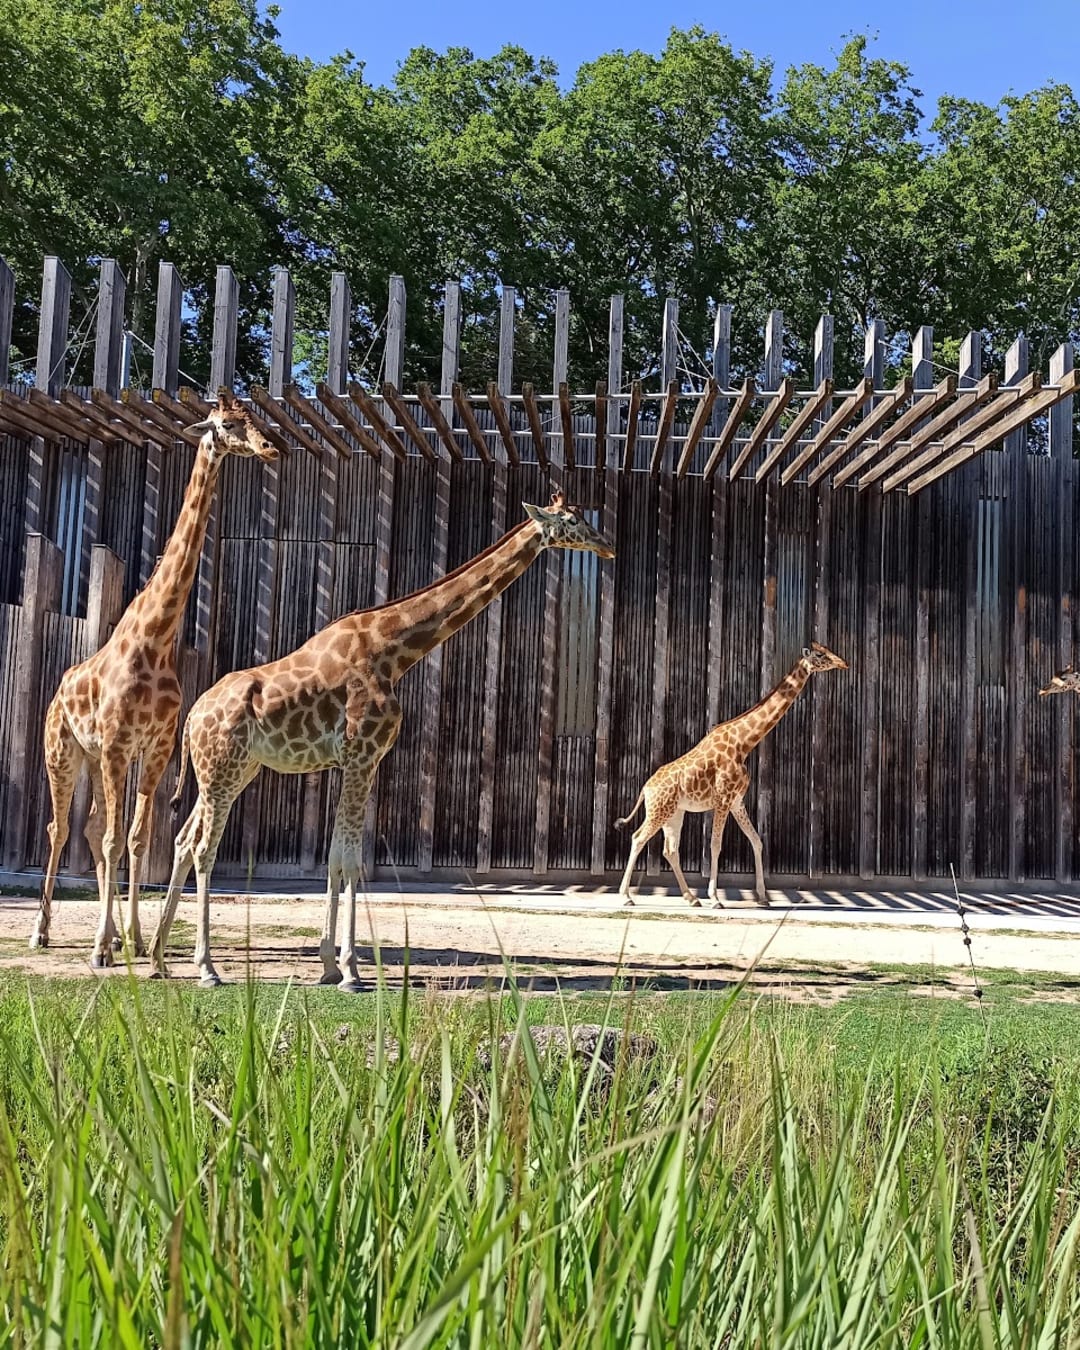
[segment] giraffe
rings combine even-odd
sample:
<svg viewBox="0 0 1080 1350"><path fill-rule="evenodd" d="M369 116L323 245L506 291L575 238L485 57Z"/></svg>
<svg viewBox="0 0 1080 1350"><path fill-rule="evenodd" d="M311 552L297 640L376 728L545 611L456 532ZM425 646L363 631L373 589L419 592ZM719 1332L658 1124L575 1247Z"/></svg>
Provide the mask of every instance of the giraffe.
<svg viewBox="0 0 1080 1350"><path fill-rule="evenodd" d="M1071 664L1061 671L1053 675L1047 685L1038 691L1040 696L1057 695L1067 693L1080 693L1080 675Z"/></svg>
<svg viewBox="0 0 1080 1350"><path fill-rule="evenodd" d="M93 801L85 832L95 863L101 911L90 964L100 969L113 963L113 944L120 945L111 909L122 847L122 815L125 784L130 765L141 757L134 817L128 837L128 936L136 955L145 954L138 913L139 874L152 834L154 793L173 752L182 698L175 663L175 643L198 564L221 465L227 454L273 461L278 453L243 406L224 389L206 419L187 428L201 436L177 523L148 581L127 608L108 640L93 656L66 671L45 717L44 754L52 805L49 857L42 885L39 913L28 945L48 947L52 900L60 856L69 833L69 810L80 770L85 763L91 778Z"/></svg>
<svg viewBox="0 0 1080 1350"><path fill-rule="evenodd" d="M188 873L195 866L198 904L195 961L203 986L219 985L209 946L209 880L231 804L264 766L282 773L306 773L333 767L342 769L342 784L329 853L326 910L320 946L323 984L337 984L344 993L361 989L355 949L357 887L360 881L363 818L377 768L398 737L402 714L393 687L414 664L480 613L548 547L587 550L610 560L613 550L556 491L546 509L523 503L527 517L486 550L430 586L378 608L350 613L327 626L290 654L264 665L228 675L198 698L184 726L178 801L189 757L198 783L198 799L177 837L172 875L161 919L151 947L157 974L164 974L164 947ZM346 907L340 951L335 962L338 909L343 881Z"/></svg>
<svg viewBox="0 0 1080 1350"><path fill-rule="evenodd" d="M620 828L628 824L644 801L646 817L633 834L629 859L619 890L627 905L634 905L629 893L632 873L639 854L658 829L664 829L664 855L673 869L684 897L695 907L701 903L687 883L679 862L679 841L685 812L712 811L711 862L708 896L718 909L723 907L717 893L717 875L721 841L728 814L732 815L750 842L754 854L757 902L768 905L762 866L762 843L742 800L750 780L744 764L748 755L785 715L812 674L832 669L847 669L847 662L816 642L804 650L790 671L761 701L742 714L716 726L689 752L656 770L646 782L628 816L615 822Z"/></svg>

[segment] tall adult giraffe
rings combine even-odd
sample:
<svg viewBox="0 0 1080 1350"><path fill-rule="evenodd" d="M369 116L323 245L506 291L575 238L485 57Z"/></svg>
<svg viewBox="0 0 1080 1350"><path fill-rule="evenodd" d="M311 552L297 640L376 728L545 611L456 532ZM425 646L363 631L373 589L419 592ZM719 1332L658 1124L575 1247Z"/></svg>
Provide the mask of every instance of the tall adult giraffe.
<svg viewBox="0 0 1080 1350"><path fill-rule="evenodd" d="M101 911L90 964L99 967L111 965L115 926L111 909L123 839L121 818L126 778L131 764L141 757L135 813L129 836L128 935L136 954L145 954L138 913L140 871L152 833L154 793L175 746L182 691L176 673L175 644L200 557L220 469L227 454L273 461L278 453L243 406L223 389L208 418L188 428L201 434L179 517L153 573L127 608L107 641L93 656L66 671L46 713L44 740L45 761L53 813L48 829L50 852L42 887L39 913L30 940L30 947L48 946L52 899L61 852L68 837L70 805L80 770L85 763L91 777L93 801L85 832L95 861Z"/></svg>
<svg viewBox="0 0 1080 1350"><path fill-rule="evenodd" d="M324 970L321 983L339 983L346 993L360 989L355 947L357 887L360 881L364 814L378 765L398 737L402 713L393 688L411 666L474 618L550 547L587 550L609 559L615 552L556 491L547 510L524 503L527 517L488 549L432 585L380 608L348 614L326 627L295 651L266 665L227 675L198 699L185 722L178 801L189 755L200 792L192 812L178 834L168 895L151 953L163 973L165 944L183 886L193 864L196 870L198 906L195 960L204 986L221 983L211 961L209 941L209 879L232 802L265 766L282 773L306 773L336 766L342 768L342 786L330 848L326 913L320 948ZM344 880L346 915L338 960L334 957L339 899Z"/></svg>
<svg viewBox="0 0 1080 1350"><path fill-rule="evenodd" d="M664 830L664 855L674 871L684 897L695 907L701 903L687 883L679 862L679 841L685 813L712 811L711 862L708 896L718 908L723 906L717 895L718 862L723 831L730 812L750 842L754 853L757 900L764 905L768 903L763 873L761 840L742 801L750 779L745 767L746 757L783 718L812 674L832 669L847 669L847 662L818 643L813 643L769 694L746 712L713 728L696 746L679 758L658 768L643 786L629 815L615 823L620 827L627 825L644 801L646 817L633 834L630 856L619 890L628 905L634 905L629 893L631 877L638 855L659 828Z"/></svg>

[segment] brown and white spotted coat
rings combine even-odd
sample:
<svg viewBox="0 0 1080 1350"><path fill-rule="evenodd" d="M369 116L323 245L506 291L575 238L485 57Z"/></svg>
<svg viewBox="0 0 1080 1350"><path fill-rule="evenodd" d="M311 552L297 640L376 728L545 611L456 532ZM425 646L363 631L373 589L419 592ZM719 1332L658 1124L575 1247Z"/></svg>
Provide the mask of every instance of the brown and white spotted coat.
<svg viewBox="0 0 1080 1350"><path fill-rule="evenodd" d="M185 880L194 864L198 891L196 962L203 984L219 984L209 948L209 879L232 802L264 766L281 773L306 773L338 766L342 771L342 786L329 853L326 915L320 947L324 983L339 983L346 992L359 989L355 949L356 893L362 874L362 837L365 810L378 766L398 737L402 713L393 687L415 663L465 625L520 576L546 547L585 549L609 559L615 554L599 535L556 493L546 511L526 504L527 518L480 555L425 589L381 607L344 615L283 659L225 676L196 702L184 727L181 785L189 754L200 792L192 812L178 834L169 891L153 948L154 963L163 971L164 947ZM346 912L339 956L335 962L337 911L344 881Z"/></svg>
<svg viewBox="0 0 1080 1350"><path fill-rule="evenodd" d="M729 813L750 841L754 853L757 900L768 904L763 873L761 840L751 821L743 800L750 778L744 764L748 755L785 715L812 674L831 669L847 669L847 662L815 642L765 698L741 715L714 727L694 748L679 758L659 768L646 782L628 816L615 823L620 827L628 823L644 801L646 817L633 834L629 859L619 890L630 906L629 889L634 866L643 849L658 829L664 829L664 855L673 869L684 897L695 907L701 903L687 883L679 861L679 841L685 812L713 812L708 898L722 908L717 892L717 873L722 835Z"/></svg>
<svg viewBox="0 0 1080 1350"><path fill-rule="evenodd" d="M128 936L136 954L144 954L138 911L139 875L152 833L154 792L174 750L182 696L175 665L175 643L199 561L221 465L226 454L274 459L278 453L243 407L223 390L206 420L188 429L202 434L177 524L147 584L131 603L105 643L94 655L66 672L45 716L44 752L53 812L48 831L50 850L31 947L48 946L52 899L60 856L69 833L70 808L79 772L85 763L91 779L93 799L86 830L97 873L100 915L91 961L97 967L111 965L116 929L111 908L123 843L122 814L126 778L131 764L141 757L134 817L129 834Z"/></svg>
<svg viewBox="0 0 1080 1350"><path fill-rule="evenodd" d="M1041 696L1055 695L1069 693L1080 693L1080 673L1071 665L1053 675L1047 685L1038 691Z"/></svg>

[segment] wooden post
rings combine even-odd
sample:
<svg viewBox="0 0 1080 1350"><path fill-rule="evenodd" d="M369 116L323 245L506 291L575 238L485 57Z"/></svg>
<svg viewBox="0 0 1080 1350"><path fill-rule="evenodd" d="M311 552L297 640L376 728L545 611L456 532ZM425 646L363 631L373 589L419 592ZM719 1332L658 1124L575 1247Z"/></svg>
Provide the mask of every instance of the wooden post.
<svg viewBox="0 0 1080 1350"><path fill-rule="evenodd" d="M1070 395L1050 410L1049 443L1057 489L1058 531L1057 563L1059 604L1058 608L1057 663L1060 668L1074 660L1074 626L1071 608L1071 595L1075 546L1074 504L1076 487L1076 464L1073 455L1073 399ZM1073 731L1074 713L1071 700L1066 697L1057 699L1056 747L1055 876L1059 882L1071 881L1074 813L1073 775ZM1067 342L1058 347L1050 359L1050 381L1055 384L1074 368L1073 344Z"/></svg>
<svg viewBox="0 0 1080 1350"><path fill-rule="evenodd" d="M513 377L514 337L516 310L516 289L504 286L502 290L500 302L500 318L498 348L498 373L497 380L500 393L505 397L511 393Z"/></svg>
<svg viewBox="0 0 1080 1350"><path fill-rule="evenodd" d="M824 813L825 793L819 782L819 776L827 780L825 700L828 691L811 683L811 792L808 870L810 876L821 875L820 857L824 835ZM814 639L828 644L829 627L829 596L832 579L825 571L832 507L832 493L818 490L815 503L814 593L812 617ZM822 314L816 326L813 341L813 384L816 390L824 380L832 380L834 371L834 321L832 315ZM829 417L832 401L823 406L824 417ZM822 420L812 423L813 435L821 427Z"/></svg>
<svg viewBox="0 0 1080 1350"><path fill-rule="evenodd" d="M14 275L6 260L0 257L0 385L6 385L9 380L9 365L15 289Z"/></svg>
<svg viewBox="0 0 1080 1350"><path fill-rule="evenodd" d="M87 448L87 463L84 484L80 555L80 571L78 583L78 593L72 598L71 613L79 613L82 597L87 594L90 579L92 550L99 543L101 528L101 505L104 476L104 446L99 440L89 440Z"/></svg>
<svg viewBox="0 0 1080 1350"><path fill-rule="evenodd" d="M68 272L57 257L47 256L44 265L40 312L35 386L55 397L66 382L66 358L68 338L71 280Z"/></svg>
<svg viewBox="0 0 1080 1350"><path fill-rule="evenodd" d="M859 851L859 876L870 880L878 872L878 800L880 760L880 680L882 503L880 492L865 496L861 512L863 551L865 560L863 645L862 650L862 713ZM884 386L884 323L876 318L865 329L863 376L871 380L875 392ZM872 397L864 406L864 415L873 409Z"/></svg>
<svg viewBox="0 0 1080 1350"><path fill-rule="evenodd" d="M211 363L208 393L214 398L220 388L232 389L234 384L239 302L239 286L231 267L219 264L216 275Z"/></svg>
<svg viewBox="0 0 1080 1350"><path fill-rule="evenodd" d="M342 395L346 392L348 379L352 305L351 292L347 276L344 272L336 271L332 273L329 319L327 383L335 394Z"/></svg>
<svg viewBox="0 0 1080 1350"><path fill-rule="evenodd" d="M1017 337L1006 353L1004 379L1003 383L1005 387L1019 383L1029 373L1029 344L1027 338L1022 335ZM1027 427L1024 426L1009 434L1004 441L1004 451L1009 454L1019 454L1026 451L1028 435Z"/></svg>
<svg viewBox="0 0 1080 1350"><path fill-rule="evenodd" d="M677 378L679 300L675 297L670 295L665 298L662 328L661 386L665 391L671 381Z"/></svg>
<svg viewBox="0 0 1080 1350"><path fill-rule="evenodd" d="M287 269L277 268L274 273L273 287L271 349L268 393L275 398L282 397L285 386L292 382L292 358L294 327L295 293L290 274Z"/></svg>
<svg viewBox="0 0 1080 1350"><path fill-rule="evenodd" d="M600 568L600 597L595 738L594 805L590 865L591 876L602 876L606 870L606 845L610 808L610 754L616 574L617 561ZM609 398L606 430L609 449L604 474L604 500L601 531L606 539L613 541L617 538L621 454L617 454L615 438L621 425L621 404ZM609 394L619 394L623 383L623 295L615 295L610 298L608 381Z"/></svg>
<svg viewBox="0 0 1080 1350"><path fill-rule="evenodd" d="M977 563L980 484L984 470L981 464L974 474L968 473L944 488L953 494L958 508L958 518L966 526L963 541L963 653L961 675L960 723L960 800L959 865L961 877L969 880L974 874L974 848L976 821L977 766L976 710L977 651ZM982 334L974 331L968 333L961 347L958 371L958 388L975 388L982 376Z"/></svg>
<svg viewBox="0 0 1080 1350"><path fill-rule="evenodd" d="M37 779L45 693L41 686L41 678L45 665L43 650L44 619L47 611L55 611L59 605L62 575L62 554L56 545L40 533L31 533L26 539L20 638L16 658L12 706L19 711L12 725L11 772L4 835L4 863L8 870L19 870L27 861L31 848L36 849L36 842L28 839L32 785Z"/></svg>
<svg viewBox="0 0 1080 1350"><path fill-rule="evenodd" d="M126 281L117 262L111 259L101 261L93 377L93 385L116 398L121 386L121 363L123 342Z"/></svg>
<svg viewBox="0 0 1080 1350"><path fill-rule="evenodd" d="M654 609L653 678L653 694L650 725L650 772L656 769L664 760L667 689L667 655L669 640L670 581L673 493L672 475L670 471L660 474L658 488L656 581ZM648 876L659 876L661 871L661 851L663 839L662 832L653 838L648 848L646 872Z"/></svg>
<svg viewBox="0 0 1080 1350"><path fill-rule="evenodd" d="M159 266L152 383L154 388L160 388L170 395L175 395L178 387L181 320L181 307L184 285L174 264L162 262Z"/></svg>
<svg viewBox="0 0 1080 1350"><path fill-rule="evenodd" d="M823 314L816 325L813 342L813 384L816 389L824 380L833 376L834 354L834 318L828 314Z"/></svg>
<svg viewBox="0 0 1080 1350"><path fill-rule="evenodd" d="M385 380L400 390L404 363L405 326L406 318L406 290L403 277L397 274L390 276L386 341L385 345L384 368Z"/></svg>
<svg viewBox="0 0 1080 1350"><path fill-rule="evenodd" d="M556 292L553 373L552 393L558 393L560 386L568 381L568 357L570 302L569 290L559 288ZM556 433L554 402L551 406L551 418L552 432L547 437L547 445L556 484L561 480L561 472L566 463L566 449L561 431ZM556 443L559 448L558 457L552 453Z"/></svg>
<svg viewBox="0 0 1080 1350"><path fill-rule="evenodd" d="M95 543L90 550L89 580L86 613L86 645L87 657L96 653L108 639L112 628L119 620L124 610L124 562L109 547ZM88 775L80 775L70 816L70 868L75 873L84 873L91 867L92 859L84 835L90 802L90 786Z"/></svg>
<svg viewBox="0 0 1080 1350"><path fill-rule="evenodd" d="M912 795L912 875L917 879L925 878L927 862L929 671L929 549L930 542L929 494L920 494L915 504L916 526L913 538L916 542L916 556L913 569L916 577L916 606L913 660L914 679ZM912 353L913 387L915 391L933 389L933 327L924 324L914 336Z"/></svg>
<svg viewBox="0 0 1080 1350"><path fill-rule="evenodd" d="M933 345L933 326L925 325L918 329L914 336L912 346L912 373L913 387L915 391L932 389L934 384L932 355Z"/></svg>
<svg viewBox="0 0 1080 1350"><path fill-rule="evenodd" d="M978 384L982 376L982 334L971 330L966 336L961 346L958 374L958 388L973 388Z"/></svg>

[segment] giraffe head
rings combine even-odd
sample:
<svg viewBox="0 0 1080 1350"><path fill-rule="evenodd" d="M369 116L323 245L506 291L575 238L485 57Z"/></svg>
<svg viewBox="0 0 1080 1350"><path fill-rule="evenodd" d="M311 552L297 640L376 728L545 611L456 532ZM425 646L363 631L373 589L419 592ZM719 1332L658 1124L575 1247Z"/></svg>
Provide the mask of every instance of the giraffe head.
<svg viewBox="0 0 1080 1350"><path fill-rule="evenodd" d="M220 389L218 396L218 402L203 421L190 425L187 430L201 435L200 447L204 448L212 461L228 454L270 461L278 459L278 451L253 419L249 411L228 390Z"/></svg>
<svg viewBox="0 0 1080 1350"><path fill-rule="evenodd" d="M810 647L802 649L802 662L810 674L819 673L833 669L848 669L848 663L843 659L821 644L813 642Z"/></svg>
<svg viewBox="0 0 1080 1350"><path fill-rule="evenodd" d="M1063 670L1053 675L1048 684L1039 691L1040 696L1069 693L1080 693L1080 674L1071 664Z"/></svg>
<svg viewBox="0 0 1080 1350"><path fill-rule="evenodd" d="M523 502L523 507L528 516L539 525L543 546L591 551L606 559L615 558L614 549L584 519L580 508L568 504L562 491L556 489L547 508L542 508Z"/></svg>

